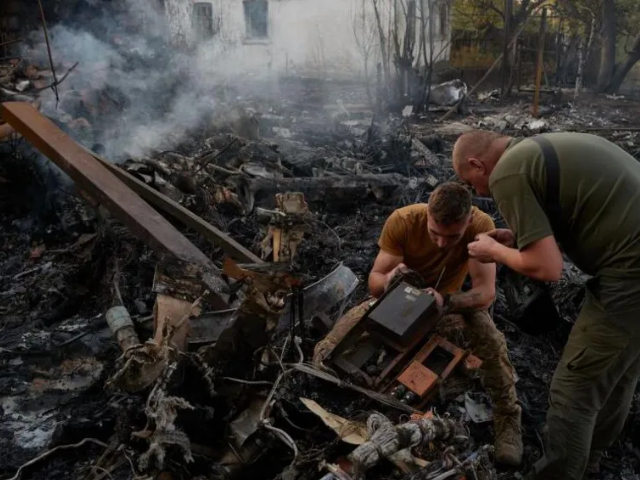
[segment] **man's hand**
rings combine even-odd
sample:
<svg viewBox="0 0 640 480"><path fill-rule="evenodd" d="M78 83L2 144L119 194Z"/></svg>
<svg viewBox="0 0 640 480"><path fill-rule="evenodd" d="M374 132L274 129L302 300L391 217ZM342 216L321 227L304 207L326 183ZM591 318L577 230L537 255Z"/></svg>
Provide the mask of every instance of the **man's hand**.
<svg viewBox="0 0 640 480"><path fill-rule="evenodd" d="M411 270L403 263L399 263L393 270L386 274L384 287L386 291L389 286L394 280L396 277L406 273Z"/></svg>
<svg viewBox="0 0 640 480"><path fill-rule="evenodd" d="M495 240L499 243L509 248L515 248L515 237L512 231L508 229L495 229L486 233L487 235Z"/></svg>
<svg viewBox="0 0 640 480"><path fill-rule="evenodd" d="M475 241L468 244L468 251L470 257L482 263L491 263L495 262L493 253L495 252L495 247L500 243L498 241L486 234L478 234L475 239Z"/></svg>
<svg viewBox="0 0 640 480"><path fill-rule="evenodd" d="M437 305L440 310L444 307L444 299L442 295L434 289L432 288L428 288L424 291L434 297Z"/></svg>

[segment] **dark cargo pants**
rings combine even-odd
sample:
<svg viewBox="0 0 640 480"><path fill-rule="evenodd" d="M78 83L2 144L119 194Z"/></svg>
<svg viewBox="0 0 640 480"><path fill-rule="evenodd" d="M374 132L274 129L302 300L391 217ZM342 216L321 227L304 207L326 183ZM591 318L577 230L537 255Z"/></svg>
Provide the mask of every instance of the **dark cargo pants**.
<svg viewBox="0 0 640 480"><path fill-rule="evenodd" d="M640 310L623 315L608 315L599 302L588 294L585 304L573 328L553 378L550 390L550 403L545 430L545 454L534 466L533 471L527 476L527 480L582 480L590 456L596 458L615 441L621 432L629 412L632 399L640 371Z"/></svg>

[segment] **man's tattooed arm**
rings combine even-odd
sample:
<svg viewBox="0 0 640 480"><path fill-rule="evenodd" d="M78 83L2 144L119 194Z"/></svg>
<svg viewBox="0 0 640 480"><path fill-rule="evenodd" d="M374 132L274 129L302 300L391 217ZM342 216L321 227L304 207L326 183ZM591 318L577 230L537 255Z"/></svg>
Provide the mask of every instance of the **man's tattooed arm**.
<svg viewBox="0 0 640 480"><path fill-rule="evenodd" d="M494 264L483 264L472 259L469 259L469 274L471 279L472 287L469 291L461 293L454 293L450 295L445 300L445 311L449 313L468 313L489 308L495 297L496 268Z"/></svg>
<svg viewBox="0 0 640 480"><path fill-rule="evenodd" d="M449 295L447 299L445 299L445 309L447 313L469 313L487 308L487 304L491 303L492 299L487 299L483 291L472 290L471 291L460 293L456 293Z"/></svg>

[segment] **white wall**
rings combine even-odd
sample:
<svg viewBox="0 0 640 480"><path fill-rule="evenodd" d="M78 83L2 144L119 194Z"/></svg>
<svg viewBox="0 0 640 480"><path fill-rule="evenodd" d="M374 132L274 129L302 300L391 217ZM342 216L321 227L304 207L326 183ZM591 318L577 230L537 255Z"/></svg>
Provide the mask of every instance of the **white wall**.
<svg viewBox="0 0 640 480"><path fill-rule="evenodd" d="M350 78L363 76L366 55L368 59L369 76L375 79L375 65L379 62L378 34L371 0L269 0L269 39L261 43L247 41L244 11L242 0L209 0L212 5L214 15L221 26L219 34L213 39L201 45L200 53L205 61L217 62L230 73L293 73L324 78ZM389 0L380 0L383 20L388 25L388 13L382 8ZM440 52L443 42L436 42L435 53ZM447 50L440 59L448 58ZM368 53L363 52L368 44Z"/></svg>

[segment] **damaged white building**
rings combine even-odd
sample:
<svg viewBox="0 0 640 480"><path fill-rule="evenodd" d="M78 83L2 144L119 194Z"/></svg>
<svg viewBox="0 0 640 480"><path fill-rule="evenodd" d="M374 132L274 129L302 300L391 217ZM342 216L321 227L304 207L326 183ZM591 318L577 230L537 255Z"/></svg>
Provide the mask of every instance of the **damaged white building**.
<svg viewBox="0 0 640 480"><path fill-rule="evenodd" d="M166 12L172 24L181 23L183 29L190 29L189 36L203 48L222 50L227 58L234 57L233 67L245 72L269 71L279 74L295 74L326 78L352 78L364 75L375 76L376 65L381 62L384 50L393 66L396 33L402 48L408 24L418 52L423 28L425 32L427 58L439 61L448 59L451 33L451 2L446 0L216 0L196 2L189 0L165 0ZM407 22L406 12L413 10L416 14ZM380 48L382 35L385 45ZM421 11L427 12L423 20Z"/></svg>

